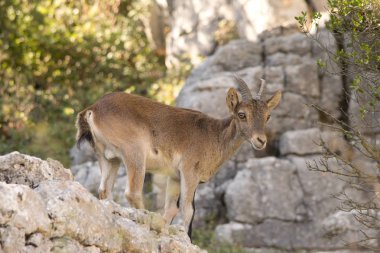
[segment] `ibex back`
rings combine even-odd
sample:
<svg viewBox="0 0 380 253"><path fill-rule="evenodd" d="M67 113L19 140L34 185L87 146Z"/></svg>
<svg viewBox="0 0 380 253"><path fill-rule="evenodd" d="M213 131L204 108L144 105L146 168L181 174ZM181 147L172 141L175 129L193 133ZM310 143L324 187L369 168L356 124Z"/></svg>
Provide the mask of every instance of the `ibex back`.
<svg viewBox="0 0 380 253"><path fill-rule="evenodd" d="M180 209L185 229L189 231L194 211L192 203L196 189L199 183L208 181L217 171L220 165L226 160L233 155L245 140L251 143L255 149L263 149L266 145L265 125L270 116L270 112L277 106L281 98L281 92L277 91L269 100L264 101L259 98L265 81L262 81L259 95L253 98L245 82L241 79L236 77L242 99L239 99L236 89L230 88L227 95L226 100L231 116L225 119L214 119L200 112L196 111L168 106L146 98L121 92L106 95L94 104L78 114L77 123L78 132L77 137L78 145L85 140L89 141L95 150L101 170L101 182L99 188L99 199L110 198L121 160L127 169L128 182L125 192L126 197L130 205L136 208L144 208L142 190L146 171L161 173L168 175L167 184L164 217L169 225ZM179 199L179 207L176 205Z"/></svg>

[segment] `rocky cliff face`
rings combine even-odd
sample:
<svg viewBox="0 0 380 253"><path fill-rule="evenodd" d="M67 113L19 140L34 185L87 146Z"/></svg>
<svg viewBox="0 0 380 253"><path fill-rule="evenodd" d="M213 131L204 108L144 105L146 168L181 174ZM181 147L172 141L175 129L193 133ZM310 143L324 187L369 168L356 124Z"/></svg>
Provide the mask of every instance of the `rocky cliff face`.
<svg viewBox="0 0 380 253"><path fill-rule="evenodd" d="M78 253L119 252L190 252L203 252L196 246L192 245L186 233L176 226L165 226L165 222L159 214L146 211L122 207L114 202L110 201L100 201L79 183L72 180L72 176L70 170L64 168L59 162L51 160L46 161L33 157L14 152L0 157L0 252L9 253L57 252Z"/></svg>

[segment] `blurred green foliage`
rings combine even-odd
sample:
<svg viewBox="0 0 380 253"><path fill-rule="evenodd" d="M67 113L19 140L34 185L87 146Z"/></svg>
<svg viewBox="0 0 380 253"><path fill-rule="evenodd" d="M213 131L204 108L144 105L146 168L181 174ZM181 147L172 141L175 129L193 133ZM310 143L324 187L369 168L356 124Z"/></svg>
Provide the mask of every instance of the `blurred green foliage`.
<svg viewBox="0 0 380 253"><path fill-rule="evenodd" d="M129 90L135 93L151 96L163 95L159 100L169 103L173 101L173 96L181 82L177 72L174 77L165 74L164 56L156 54L149 46L144 30L142 18L147 15L149 1L127 0L94 1L90 0L42 0L38 1L28 0L1 0L0 6L0 154L16 150L45 158L50 157L61 160L65 165L69 165L68 150L74 143L75 130L74 123L76 114L104 94L113 91ZM171 85L173 80L177 85Z"/></svg>
<svg viewBox="0 0 380 253"><path fill-rule="evenodd" d="M367 113L374 110L380 98L380 87L377 73L378 75L380 68L380 2L377 0L330 0L329 4L331 11L331 16L330 20L327 24L327 28L335 33L342 35L347 42L344 49L338 51L335 56L335 61L345 62L349 65L354 67L354 69L348 69L347 74L352 74L352 80L350 89L357 94L362 94L367 98L365 103L361 104L360 112L362 117Z"/></svg>
<svg viewBox="0 0 380 253"><path fill-rule="evenodd" d="M242 247L238 245L234 245L227 242L219 242L215 237L215 233L214 229L211 227L207 229L195 229L193 232L193 243L199 246L200 248L205 249L209 252L216 253L244 253L246 252Z"/></svg>

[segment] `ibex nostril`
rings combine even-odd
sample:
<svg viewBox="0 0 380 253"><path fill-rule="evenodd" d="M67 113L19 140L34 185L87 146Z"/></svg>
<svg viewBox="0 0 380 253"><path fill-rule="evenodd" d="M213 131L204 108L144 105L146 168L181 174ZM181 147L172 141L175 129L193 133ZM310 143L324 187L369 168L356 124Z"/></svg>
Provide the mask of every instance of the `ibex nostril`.
<svg viewBox="0 0 380 253"><path fill-rule="evenodd" d="M261 139L259 136L257 139L260 143L260 144L264 145L266 142L266 140L265 139Z"/></svg>

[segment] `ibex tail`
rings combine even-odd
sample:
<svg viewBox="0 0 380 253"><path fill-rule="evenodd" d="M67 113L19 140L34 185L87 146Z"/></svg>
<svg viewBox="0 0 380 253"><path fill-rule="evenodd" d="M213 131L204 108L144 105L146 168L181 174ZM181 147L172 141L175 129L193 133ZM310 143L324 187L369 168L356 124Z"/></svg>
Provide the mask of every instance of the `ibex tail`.
<svg viewBox="0 0 380 253"><path fill-rule="evenodd" d="M91 145L93 148L95 144L94 141L90 128L89 124L88 124L86 115L88 111L86 109L78 114L76 122L77 133L76 137L77 145L78 149L80 149L81 143L84 141L88 141Z"/></svg>

